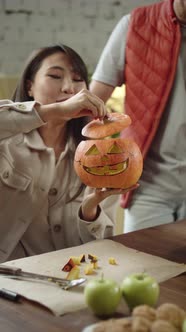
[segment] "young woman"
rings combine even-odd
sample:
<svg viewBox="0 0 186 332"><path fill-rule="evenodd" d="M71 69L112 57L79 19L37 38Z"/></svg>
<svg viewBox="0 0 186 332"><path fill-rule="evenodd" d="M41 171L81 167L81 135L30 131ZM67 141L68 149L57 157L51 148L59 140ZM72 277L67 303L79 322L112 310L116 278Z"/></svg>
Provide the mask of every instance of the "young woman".
<svg viewBox="0 0 186 332"><path fill-rule="evenodd" d="M79 55L69 47L62 45L58 45L39 49L34 52L28 60L17 87L12 101L1 101L0 110L0 243L0 262L78 245L82 243L112 235L118 194L125 192L118 190L97 190L90 188L85 188L74 171L73 162L75 149L82 138L81 131L88 117L103 119L107 113L103 102L97 97L88 91L88 79L86 67Z"/></svg>

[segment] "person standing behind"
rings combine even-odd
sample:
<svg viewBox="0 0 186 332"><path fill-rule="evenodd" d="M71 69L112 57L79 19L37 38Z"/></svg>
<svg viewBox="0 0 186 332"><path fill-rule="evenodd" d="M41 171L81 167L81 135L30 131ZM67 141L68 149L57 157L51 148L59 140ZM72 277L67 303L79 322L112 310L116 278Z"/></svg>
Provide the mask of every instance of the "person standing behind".
<svg viewBox="0 0 186 332"><path fill-rule="evenodd" d="M170 223L186 217L186 107L186 0L164 0L150 5L136 8L130 14L123 17L118 23L112 33L104 49L92 78L90 90L106 102L112 93L115 87L125 84L126 92L124 110L132 118L132 125L122 133L122 137L132 137L138 144L144 156L144 169L139 182L140 186L132 194L122 195L121 206L125 208L124 225L124 232L132 231L162 224Z"/></svg>

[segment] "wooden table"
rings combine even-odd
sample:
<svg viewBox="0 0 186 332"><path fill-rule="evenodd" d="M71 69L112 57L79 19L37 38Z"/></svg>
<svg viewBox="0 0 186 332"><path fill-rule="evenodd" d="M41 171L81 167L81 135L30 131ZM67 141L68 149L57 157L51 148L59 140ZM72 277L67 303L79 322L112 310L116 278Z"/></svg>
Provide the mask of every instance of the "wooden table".
<svg viewBox="0 0 186 332"><path fill-rule="evenodd" d="M61 332L65 331L72 332L80 332L87 325L95 323L98 319L87 309L70 313L60 317L55 317L48 311L37 305L23 299L18 303L14 303L4 299L0 299L0 331L7 332ZM159 256L180 263L186 263L186 220L162 226L154 227L130 233L119 235L112 237L112 240L119 242L129 247L143 251L147 253ZM186 274L183 274L160 284L160 295L159 304L165 302L171 302L177 304L186 310ZM120 308L114 317L120 317L123 313Z"/></svg>

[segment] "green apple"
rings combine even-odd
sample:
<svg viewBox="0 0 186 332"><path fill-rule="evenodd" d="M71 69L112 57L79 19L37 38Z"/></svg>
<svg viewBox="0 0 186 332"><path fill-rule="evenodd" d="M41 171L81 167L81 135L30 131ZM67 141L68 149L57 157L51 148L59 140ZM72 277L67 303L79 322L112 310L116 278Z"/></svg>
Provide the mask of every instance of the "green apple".
<svg viewBox="0 0 186 332"><path fill-rule="evenodd" d="M98 278L100 279L93 279L89 280L85 286L84 292L85 300L86 303L97 316L101 316L106 317L110 316L115 312L118 305L121 299L122 293L121 295L121 290L119 286L114 280L110 279L105 279L102 277Z"/></svg>
<svg viewBox="0 0 186 332"><path fill-rule="evenodd" d="M186 317L183 322L182 328L182 332L186 332Z"/></svg>
<svg viewBox="0 0 186 332"><path fill-rule="evenodd" d="M150 306L154 306L157 302L159 295L159 285L157 281L152 277L149 275L145 273L141 273L137 274L133 274L128 276L122 281L121 286L122 294L126 302L131 310L136 306L142 304L146 304Z"/></svg>

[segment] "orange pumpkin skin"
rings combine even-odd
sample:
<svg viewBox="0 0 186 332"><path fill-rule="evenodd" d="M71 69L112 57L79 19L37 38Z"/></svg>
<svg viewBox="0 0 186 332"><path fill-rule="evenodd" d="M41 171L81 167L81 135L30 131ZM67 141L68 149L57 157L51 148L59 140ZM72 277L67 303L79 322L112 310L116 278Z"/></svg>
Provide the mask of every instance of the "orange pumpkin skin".
<svg viewBox="0 0 186 332"><path fill-rule="evenodd" d="M137 183L137 182L141 175L143 166L143 161L140 149L134 141L128 139L118 138L111 138L102 140L96 139L92 140L82 141L78 146L75 153L74 164L75 171L85 185L96 188L128 188Z"/></svg>
<svg viewBox="0 0 186 332"><path fill-rule="evenodd" d="M108 117L108 118L105 119L101 121L99 119L93 120L86 125L82 130L82 135L91 139L100 139L105 137L110 136L123 130L131 124L131 119L128 115L124 114L116 113L110 113Z"/></svg>

